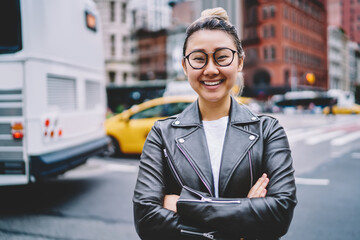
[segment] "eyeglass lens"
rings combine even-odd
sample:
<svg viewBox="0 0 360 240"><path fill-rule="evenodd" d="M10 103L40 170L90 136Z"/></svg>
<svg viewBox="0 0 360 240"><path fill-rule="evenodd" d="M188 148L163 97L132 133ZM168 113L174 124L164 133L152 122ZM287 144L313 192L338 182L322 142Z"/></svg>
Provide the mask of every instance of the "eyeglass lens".
<svg viewBox="0 0 360 240"><path fill-rule="evenodd" d="M213 56L216 63L221 66L227 66L231 64L233 60L234 56L234 52L232 50L228 49L219 49L214 52ZM202 68L207 64L208 58L208 54L205 53L201 51L195 51L190 54L189 53L188 60L190 65L194 68L198 69Z"/></svg>

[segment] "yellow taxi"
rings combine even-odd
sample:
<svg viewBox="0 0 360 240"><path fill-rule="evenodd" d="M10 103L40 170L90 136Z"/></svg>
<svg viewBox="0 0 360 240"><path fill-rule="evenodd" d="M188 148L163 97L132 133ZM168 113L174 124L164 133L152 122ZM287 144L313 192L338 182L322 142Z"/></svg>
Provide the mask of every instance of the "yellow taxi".
<svg viewBox="0 0 360 240"><path fill-rule="evenodd" d="M116 156L122 153L127 154L140 154L141 152L147 136L151 129L155 121L180 113L190 104L196 100L196 96L173 96L169 97L164 97L153 99L132 107L129 109L106 120L105 127L107 134L111 139L109 145L107 154L111 156Z"/></svg>
<svg viewBox="0 0 360 240"><path fill-rule="evenodd" d="M146 138L153 125L157 120L181 113L186 107L196 100L196 96L168 96L147 101L138 105L136 105L121 113L107 119L105 123L106 131L111 140L106 154L110 156L118 156L122 154L141 154ZM236 100L245 104L249 103L249 98L240 97Z"/></svg>
<svg viewBox="0 0 360 240"><path fill-rule="evenodd" d="M360 105L356 104L355 104L351 106L342 106L334 105L333 108L333 114L360 114ZM327 115L330 113L330 107L328 106L323 109L323 113Z"/></svg>

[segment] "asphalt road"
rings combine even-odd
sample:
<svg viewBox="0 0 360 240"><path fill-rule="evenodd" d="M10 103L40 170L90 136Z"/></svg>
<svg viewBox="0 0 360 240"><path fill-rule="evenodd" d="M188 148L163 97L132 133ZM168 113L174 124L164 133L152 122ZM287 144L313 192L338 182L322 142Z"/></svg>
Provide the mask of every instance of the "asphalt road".
<svg viewBox="0 0 360 240"><path fill-rule="evenodd" d="M117 159L92 158L84 165L67 173L59 178L26 186L0 187L0 239L19 240L49 239L70 240L138 240L133 224L131 199L138 169L138 161L137 157ZM360 239L360 228L358 227L360 218L360 209L359 205L360 189L357 184L360 168L360 116L332 116L328 117L316 115L276 115L280 122L286 129L292 149L296 174L298 205L295 210L293 221L288 233L281 239L292 240L308 239L347 240Z"/></svg>

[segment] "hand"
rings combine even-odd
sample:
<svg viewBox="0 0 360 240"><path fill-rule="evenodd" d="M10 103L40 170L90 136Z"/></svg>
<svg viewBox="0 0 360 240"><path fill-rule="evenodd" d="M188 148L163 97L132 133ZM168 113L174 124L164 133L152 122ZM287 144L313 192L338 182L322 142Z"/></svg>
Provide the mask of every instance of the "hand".
<svg viewBox="0 0 360 240"><path fill-rule="evenodd" d="M180 196L178 195L165 195L164 200L164 202L163 207L167 209L172 211L177 212L176 204Z"/></svg>
<svg viewBox="0 0 360 240"><path fill-rule="evenodd" d="M254 198L265 197L267 192L266 188L269 182L269 178L266 177L268 176L264 173L261 178L259 178L255 185L251 188L247 196L249 198Z"/></svg>

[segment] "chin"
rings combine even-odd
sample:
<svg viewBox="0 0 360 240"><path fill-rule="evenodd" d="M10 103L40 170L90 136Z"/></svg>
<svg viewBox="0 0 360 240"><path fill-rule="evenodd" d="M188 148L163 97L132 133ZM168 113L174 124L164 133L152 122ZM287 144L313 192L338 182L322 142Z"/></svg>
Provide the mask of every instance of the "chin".
<svg viewBox="0 0 360 240"><path fill-rule="evenodd" d="M227 97L230 97L230 95L224 96L223 95L221 96L217 95L219 96L214 95L212 96L203 96L202 99L208 102L216 103L217 102L221 101Z"/></svg>

